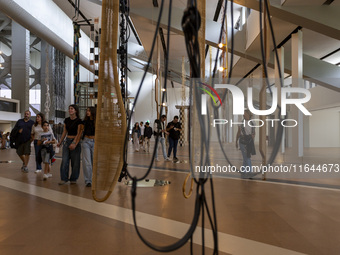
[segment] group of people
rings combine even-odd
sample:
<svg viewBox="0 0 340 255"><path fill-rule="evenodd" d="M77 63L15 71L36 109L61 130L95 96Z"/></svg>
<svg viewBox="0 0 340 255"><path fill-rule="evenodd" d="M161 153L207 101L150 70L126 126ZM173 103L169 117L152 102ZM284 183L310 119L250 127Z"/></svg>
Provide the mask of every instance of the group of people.
<svg viewBox="0 0 340 255"><path fill-rule="evenodd" d="M134 150L137 152L141 149L147 152L149 152L150 145L150 141L152 134L152 129L149 122L146 122L144 127L144 123L141 121L140 123L136 122L132 130L132 141L134 146Z"/></svg>
<svg viewBox="0 0 340 255"><path fill-rule="evenodd" d="M159 143L157 144L161 144L163 156L165 161L171 161L170 157L173 150L173 161L178 162L177 153L177 149L178 141L180 137L180 132L182 129L178 116L174 116L174 119L170 122L166 124L166 115L162 115L160 119L156 119L154 123L154 128L152 129L149 122L146 122L144 127L142 122L136 122L133 128L132 133L134 148L135 151L138 152L141 144L145 152L150 152L150 140L152 135L158 137ZM169 147L167 152L166 149L165 140L168 136ZM160 161L158 157L158 145L155 155L155 161Z"/></svg>
<svg viewBox="0 0 340 255"><path fill-rule="evenodd" d="M96 113L94 107L88 107L83 121L79 116L79 107L73 104L68 107L69 117L65 118L63 132L59 141L56 140L48 122L45 119L42 113L37 113L35 122L30 119L31 115L29 110L25 111L23 119L19 119L12 131L11 135L16 136L16 151L22 162L21 172L27 173L29 158L31 151L31 142L34 141L36 168L35 173L42 172L42 163L44 166L43 181L51 177L51 167L55 155L53 144L57 143L57 147L62 146L62 162L60 168L60 176L61 180L58 185L63 185L69 182L72 184L76 183L80 174L80 161L82 156L82 163L85 182L87 187L91 187L92 180L93 155L95 139L95 125ZM165 161L171 161L170 156L173 151L173 161L177 163L177 148L178 142L182 128L178 116L174 116L173 120L166 124L166 115L162 115L160 119L155 120L153 130L150 126L150 123L136 122L133 128L132 132L134 147L135 151L139 151L141 143L143 151L150 152L150 140L153 134L157 138L162 148L162 153ZM243 166L251 170L251 155L255 155L254 141L255 133L255 129L248 124L239 127L236 139L236 148L239 146L243 157ZM252 178L257 173L241 172L241 177L246 178ZM251 119L251 114L247 109L244 114L245 124ZM165 139L168 138L169 144L168 152L166 150ZM155 154L155 160L160 161L158 157L158 145ZM69 173L69 167L71 161L71 176ZM1 139L6 135L2 135Z"/></svg>
<svg viewBox="0 0 340 255"><path fill-rule="evenodd" d="M5 149L10 148L10 132L4 133L6 132L0 131L0 149Z"/></svg>
<svg viewBox="0 0 340 255"><path fill-rule="evenodd" d="M162 115L159 121L157 118L154 123L154 133L151 128L150 123L146 122L144 127L142 122L136 122L132 132L134 148L136 152L138 152L141 144L144 151L149 152L150 150L150 141L152 134L158 137L162 150L163 156L165 161L171 161L170 156L173 150L173 161L178 162L177 153L177 147L181 129L182 129L181 124L178 120L178 116L175 116L173 120L166 125L166 115ZM254 142L255 134L255 126L250 126L248 121L251 120L251 113L249 110L245 110L244 115L244 126L240 125L236 136L236 148L239 148L242 154L243 161L242 165L241 178L252 178L258 174L253 172L252 171L251 155L256 155ZM166 151L166 146L165 141L168 136L169 146L168 151ZM160 161L158 157L158 145L155 154L155 160Z"/></svg>
<svg viewBox="0 0 340 255"><path fill-rule="evenodd" d="M64 119L64 130L58 143L49 124L45 119L42 113L37 113L35 122L30 119L31 116L30 111L25 111L23 119L18 120L11 133L16 133L16 151L23 164L21 169L23 173L28 173L28 164L31 151L31 142L34 141L36 168L35 173L42 172L42 162L44 166L43 180L46 180L52 176L51 172L51 165L53 162L54 151L53 144L57 144L58 149L62 145L62 162L60 168L60 176L61 180L58 185L63 185L69 182L72 184L76 184L80 174L80 161L82 156L82 163L85 182L87 187L92 187L92 176L93 158L95 131L95 125L96 113L94 107L88 107L86 113L84 120L81 120L79 116L79 109L77 105L71 104L68 109L69 113L69 117ZM69 168L71 160L71 176L69 173Z"/></svg>

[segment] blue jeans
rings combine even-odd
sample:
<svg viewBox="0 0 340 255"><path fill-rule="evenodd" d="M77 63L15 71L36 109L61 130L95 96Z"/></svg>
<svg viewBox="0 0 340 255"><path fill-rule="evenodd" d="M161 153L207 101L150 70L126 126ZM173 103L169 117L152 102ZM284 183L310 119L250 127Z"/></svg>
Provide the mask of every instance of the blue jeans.
<svg viewBox="0 0 340 255"><path fill-rule="evenodd" d="M85 137L82 143L82 161L83 171L85 182L85 184L92 183L92 173L93 161L94 143L94 139L90 139Z"/></svg>
<svg viewBox="0 0 340 255"><path fill-rule="evenodd" d="M38 140L34 140L35 157L36 165L36 169L38 170L42 170L41 161L41 156L39 155L40 153L41 147L42 146L37 144Z"/></svg>
<svg viewBox="0 0 340 255"><path fill-rule="evenodd" d="M81 146L79 142L74 150L70 150L69 147L73 141L75 139L66 138L63 146L62 157L62 161L60 169L60 174L61 180L66 182L70 180L71 181L77 181L80 171L80 164ZM72 173L69 179L69 161L71 160Z"/></svg>
<svg viewBox="0 0 340 255"><path fill-rule="evenodd" d="M156 160L158 157L158 147L160 143L162 147L163 156L165 160L167 157L166 153L165 138L163 137L159 137L159 139L155 155Z"/></svg>
<svg viewBox="0 0 340 255"><path fill-rule="evenodd" d="M176 158L177 150L177 148L178 140L176 140L172 138L169 135L169 146L168 153L168 157L170 157L172 149L173 149L173 153L175 159Z"/></svg>

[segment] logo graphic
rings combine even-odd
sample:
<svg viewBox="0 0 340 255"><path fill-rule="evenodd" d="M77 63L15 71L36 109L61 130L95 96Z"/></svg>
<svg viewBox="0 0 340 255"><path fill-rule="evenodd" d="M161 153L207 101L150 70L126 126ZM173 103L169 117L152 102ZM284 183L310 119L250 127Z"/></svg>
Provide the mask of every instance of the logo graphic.
<svg viewBox="0 0 340 255"><path fill-rule="evenodd" d="M220 97L215 89L209 85L204 83L200 83L203 85L207 87L212 91L213 91L215 95L216 95L219 100L221 105L222 105L222 102ZM217 105L217 103L213 95L207 90L203 88L198 88L200 89L207 93L213 100L215 105Z"/></svg>
<svg viewBox="0 0 340 255"><path fill-rule="evenodd" d="M278 95L277 88L272 88L272 104L270 108L266 110L259 110L254 107L253 100L253 88L249 87L247 90L247 104L248 108L253 114L258 115L269 115L275 112L278 104L278 97L281 96L281 115L287 115L287 104L292 104L296 106L304 115L312 115L303 105L303 103L307 103L311 98L311 94L308 89L292 87L282 88L281 91L281 95ZM216 89L221 88L227 89L231 92L233 99L233 115L244 115L245 103L243 91L238 87L234 85L226 84L216 84L215 87ZM208 94L202 94L201 97L201 111L202 115L207 115L207 95L210 95L216 106L217 102L210 92L205 89L201 88L199 88ZM302 94L306 97L291 98L287 98L287 95L293 93L298 94ZM216 90L207 84L201 83L209 88L214 92L222 105L221 99Z"/></svg>
<svg viewBox="0 0 340 255"><path fill-rule="evenodd" d="M201 97L202 100L200 101L202 102L201 107L201 111L202 115L206 115L207 113L207 96L206 94L202 94ZM215 89L209 85L204 83L200 83L203 85L209 88L217 97L219 101L221 106L222 106L222 101L220 97ZM212 99L215 105L217 105L217 102L214 96L207 90L203 88L198 88L200 89L207 93Z"/></svg>

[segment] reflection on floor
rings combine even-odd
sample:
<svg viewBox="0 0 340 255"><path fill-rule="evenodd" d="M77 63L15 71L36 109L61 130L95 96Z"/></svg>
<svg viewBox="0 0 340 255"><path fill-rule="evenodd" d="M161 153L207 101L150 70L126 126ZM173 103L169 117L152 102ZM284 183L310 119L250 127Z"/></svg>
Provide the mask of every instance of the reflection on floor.
<svg viewBox="0 0 340 255"><path fill-rule="evenodd" d="M1 150L0 161L15 161L11 163L0 163L0 199L1 203L0 216L0 254L158 254L147 247L140 241L132 224L130 187L119 182L109 200L104 203L98 203L92 200L91 188L85 187L82 174L76 185L58 186L60 158L52 168L53 177L43 182L41 174L35 174L34 154L31 156L28 175L20 171L21 163L14 150ZM311 173L303 178L293 179L278 178L276 183L268 180L263 182L260 177L253 180L240 180L238 172L228 177L214 178L214 186L217 210L220 254L271 254L340 254L340 221L338 216L340 209L340 177L315 179ZM189 168L189 163L175 163L162 160L154 163L154 169L148 178L171 181L171 185L138 188L136 205L138 212L138 223L147 239L159 245L168 245L184 234L192 219L195 193L188 199L183 198L182 185ZM129 170L133 175L140 176L144 174L151 159L151 154L141 151L129 153ZM320 149L320 154L325 156L317 161L315 157L306 155L303 160L310 159L318 164L329 163L340 163L338 150L329 150L329 154ZM218 146L211 146L210 154L214 164L227 165ZM228 155L235 163L240 165L241 155L236 149L226 146ZM200 228L197 228L194 240L194 254L201 254ZM188 161L187 147L179 148L177 158ZM212 254L212 240L207 229L206 253ZM169 254L190 254L190 248L188 244L181 249ZM300 163L287 151L284 164L289 164L287 157L293 163ZM208 199L211 195L208 184L206 188ZM253 161L255 165L259 159L255 157ZM316 152L312 150L311 155Z"/></svg>

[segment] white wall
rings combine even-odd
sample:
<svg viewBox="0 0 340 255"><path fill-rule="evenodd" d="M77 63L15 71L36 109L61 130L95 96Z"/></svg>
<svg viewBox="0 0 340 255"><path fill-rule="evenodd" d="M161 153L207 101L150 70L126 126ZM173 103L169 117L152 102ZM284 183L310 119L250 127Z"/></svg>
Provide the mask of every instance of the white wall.
<svg viewBox="0 0 340 255"><path fill-rule="evenodd" d="M319 110L331 107L339 107L340 105L340 93L333 90L331 90L321 86L317 86L315 87L310 89L311 94L311 98L309 102L303 105L310 111L317 110Z"/></svg>
<svg viewBox="0 0 340 255"><path fill-rule="evenodd" d="M132 123L137 122L143 121L145 123L148 119L151 123L151 127L153 127L154 120L157 118L157 111L155 99L155 83L153 79L153 75L148 73L145 79L144 84L140 93L139 98L135 107L135 111L134 115L132 119ZM171 121L175 115L179 115L179 110L174 106L182 104L182 89L178 88L178 84L175 84L176 88L172 88L169 81L167 92L167 104L168 108L167 117L167 122ZM132 93L128 97L135 97L139 85L143 75L143 72L133 72L128 74L131 81L128 86L128 90ZM189 94L189 90L190 89L186 88L186 96L190 95Z"/></svg>
<svg viewBox="0 0 340 255"><path fill-rule="evenodd" d="M94 74L82 66L80 66L79 73L79 81L82 82L93 82L94 80Z"/></svg>
<svg viewBox="0 0 340 255"><path fill-rule="evenodd" d="M337 107L329 109L316 111L311 112L312 116L309 117L310 135L310 147L340 147L340 136L339 132L340 128L340 107Z"/></svg>
<svg viewBox="0 0 340 255"><path fill-rule="evenodd" d="M145 124L145 121L150 120L153 125L154 120L157 116L157 112L154 94L154 83L152 74L148 73L145 78L144 83L137 102L135 109L134 115L132 118L132 123L137 122L143 121ZM131 93L128 97L135 97L142 78L144 72L132 72L128 74L131 82L128 85L128 89Z"/></svg>
<svg viewBox="0 0 340 255"><path fill-rule="evenodd" d="M179 109L176 109L175 105L182 105L182 88L172 88L170 83L170 89L168 85L168 117L168 122L172 121L174 116L179 116L180 112L179 113ZM189 94L189 88L186 88L186 95L188 98ZM186 104L187 106L189 102L186 102Z"/></svg>
<svg viewBox="0 0 340 255"><path fill-rule="evenodd" d="M72 20L51 0L12 0L15 2L22 8L28 12L36 19L47 27L58 36L64 40L65 42L73 47L73 27ZM89 60L89 55L90 41L89 37L81 31L81 37L79 40L79 45L80 53Z"/></svg>
<svg viewBox="0 0 340 255"><path fill-rule="evenodd" d="M259 12L252 10L250 14L246 23L247 29L246 34L247 32L247 36L246 49L252 44L259 34L260 33L259 20Z"/></svg>
<svg viewBox="0 0 340 255"><path fill-rule="evenodd" d="M3 131L4 133L11 132L12 128L12 124L14 127L15 123L16 122L11 122L14 124L6 123L0 123L0 131Z"/></svg>

